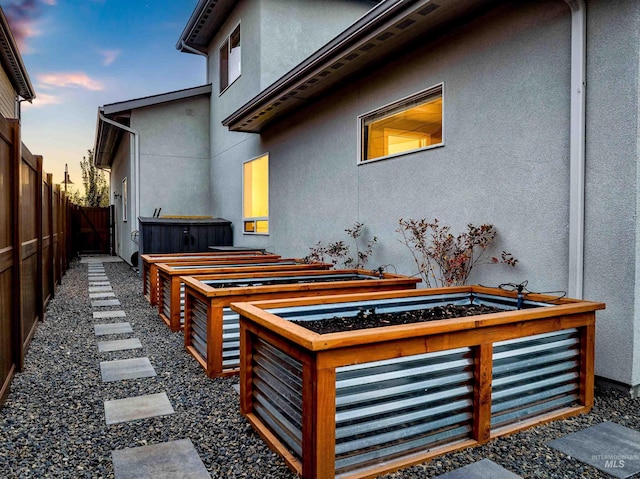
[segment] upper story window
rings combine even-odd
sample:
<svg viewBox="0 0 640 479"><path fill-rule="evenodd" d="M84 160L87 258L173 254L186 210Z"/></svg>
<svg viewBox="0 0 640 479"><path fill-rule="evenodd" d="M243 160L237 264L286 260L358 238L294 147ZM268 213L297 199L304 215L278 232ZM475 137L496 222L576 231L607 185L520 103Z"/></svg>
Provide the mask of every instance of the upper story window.
<svg viewBox="0 0 640 479"><path fill-rule="evenodd" d="M260 234L269 234L269 159L268 155L264 155L249 161L243 163L243 229L244 233Z"/></svg>
<svg viewBox="0 0 640 479"><path fill-rule="evenodd" d="M228 37L220 48L220 92L222 92L240 76L241 72L241 48L240 25L239 23L229 37Z"/></svg>
<svg viewBox="0 0 640 479"><path fill-rule="evenodd" d="M443 85L441 84L366 114L359 117L361 136L361 143L359 163L390 157L443 144Z"/></svg>

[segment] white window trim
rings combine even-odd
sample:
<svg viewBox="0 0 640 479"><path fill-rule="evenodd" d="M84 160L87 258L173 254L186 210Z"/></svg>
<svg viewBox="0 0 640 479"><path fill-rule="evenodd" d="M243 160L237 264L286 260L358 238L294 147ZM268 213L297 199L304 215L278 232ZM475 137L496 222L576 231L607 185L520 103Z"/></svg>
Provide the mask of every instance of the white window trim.
<svg viewBox="0 0 640 479"><path fill-rule="evenodd" d="M128 181L126 176L122 180L122 218L123 222L127 222L128 220L128 216L127 212L128 206Z"/></svg>
<svg viewBox="0 0 640 479"><path fill-rule="evenodd" d="M245 161L242 164L242 231L244 235L269 236L271 230L271 226L269 216L257 217L244 217L245 206L244 185L245 187L244 166L245 164L256 160L265 156L270 160L270 154L267 152ZM265 233L255 232L249 232L245 231L245 221L251 221L255 222L260 221L267 221L269 224L269 232ZM270 207L270 197L268 197L269 205ZM269 175L269 183L270 181L270 173ZM269 187L269 193L271 191ZM270 161L269 164L270 167Z"/></svg>
<svg viewBox="0 0 640 479"><path fill-rule="evenodd" d="M241 53L240 72L236 78L232 81L228 83L224 89L219 89L219 96L229 89L242 75L242 44L243 40L241 23L240 21L231 28L230 33L226 36L222 42L218 47L218 60L217 64L218 70L220 67L220 52L222 48L225 43L230 43L231 36L236 29L240 27L240 43ZM228 64L227 67L227 80L228 82L229 71ZM218 71L218 82L220 77L220 71Z"/></svg>
<svg viewBox="0 0 640 479"><path fill-rule="evenodd" d="M445 95L445 87L444 82L440 82L429 87L414 93L365 113L361 114L357 117L357 135L358 141L356 162L358 166L408 155L415 153L445 146L445 103L444 99ZM362 161L362 150L363 146L362 129L362 123L364 118L385 109L398 105L409 100L414 97L427 94L440 88L443 100L442 103L442 141L437 144L393 154L364 161Z"/></svg>

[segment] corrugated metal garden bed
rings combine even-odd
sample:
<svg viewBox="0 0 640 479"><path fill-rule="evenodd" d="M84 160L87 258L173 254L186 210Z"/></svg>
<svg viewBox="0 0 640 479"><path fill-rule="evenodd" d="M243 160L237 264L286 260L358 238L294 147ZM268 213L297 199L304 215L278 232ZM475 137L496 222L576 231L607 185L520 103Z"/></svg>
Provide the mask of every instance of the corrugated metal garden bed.
<svg viewBox="0 0 640 479"><path fill-rule="evenodd" d="M332 265L325 263L307 263L297 258L282 258L278 256L271 255L267 257L263 256L236 257L232 259L174 263L159 263L155 264L158 273L157 294L157 304L159 316L174 332L182 329L184 320L184 284L181 277L209 274L231 274L243 271L258 274L270 271L291 271L324 270L329 269Z"/></svg>
<svg viewBox="0 0 640 479"><path fill-rule="evenodd" d="M220 376L237 373L239 366L239 325L238 314L230 309L229 305L233 302L338 294L414 288L421 280L402 275L374 272L363 270L333 270L329 271L297 271L219 275L181 276L185 291L184 328L185 345L190 354L203 366L210 377Z"/></svg>
<svg viewBox="0 0 640 479"><path fill-rule="evenodd" d="M495 437L556 419L589 411L593 404L595 311L605 306L601 303L529 294L519 310L516 294L493 288L463 287L359 294L232 304L232 309L240 314L240 362L241 412L270 446L284 457L290 467L304 478L371 477L429 459L446 452L486 442ZM291 322L355 315L364 310L383 312L404 311L446 304L471 304L498 306L506 311L476 316L326 334L318 334Z"/></svg>

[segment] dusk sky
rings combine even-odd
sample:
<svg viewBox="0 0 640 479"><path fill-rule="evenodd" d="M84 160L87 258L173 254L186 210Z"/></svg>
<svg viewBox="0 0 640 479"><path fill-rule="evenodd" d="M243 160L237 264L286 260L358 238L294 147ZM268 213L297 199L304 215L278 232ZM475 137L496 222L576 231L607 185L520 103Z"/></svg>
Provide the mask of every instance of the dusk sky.
<svg viewBox="0 0 640 479"><path fill-rule="evenodd" d="M44 172L52 173L55 184L63 182L64 166L68 162L70 178L77 187L82 185L80 162L89 149L93 149L98 106L205 84L205 57L176 51L175 46L198 0L0 0L0 4L9 22L36 94L33 104L22 102L23 142L32 153L44 156Z"/></svg>

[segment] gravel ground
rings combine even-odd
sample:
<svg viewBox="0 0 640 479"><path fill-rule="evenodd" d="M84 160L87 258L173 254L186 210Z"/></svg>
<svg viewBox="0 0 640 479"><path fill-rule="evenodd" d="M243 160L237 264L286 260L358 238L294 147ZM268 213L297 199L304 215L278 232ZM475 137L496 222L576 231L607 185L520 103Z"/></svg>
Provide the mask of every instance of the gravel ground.
<svg viewBox="0 0 640 479"><path fill-rule="evenodd" d="M93 321L86 265L74 261L48 307L44 323L40 324L27 354L25 370L15 377L7 400L0 412L0 478L113 478L111 450L190 438L212 478L295 478L281 459L270 451L239 413L237 393L232 389L238 378L208 379L198 364L184 350L182 333L171 333L142 295L141 279L125 263L104 263L106 273L128 317ZM595 406L591 413L535 428L492 441L485 445L447 454L424 464L382 476L386 478L430 478L486 457L524 478L600 478L611 477L545 446L547 442L606 420L640 430L640 400L634 400L618 392L597 389ZM104 419L104 401L165 391L175 411L172 415L107 426ZM100 374L99 361L147 356L157 372L157 377L102 384ZM98 354L93 324L124 321L131 322L134 334L104 337L99 340L137 337L142 341L143 349Z"/></svg>

